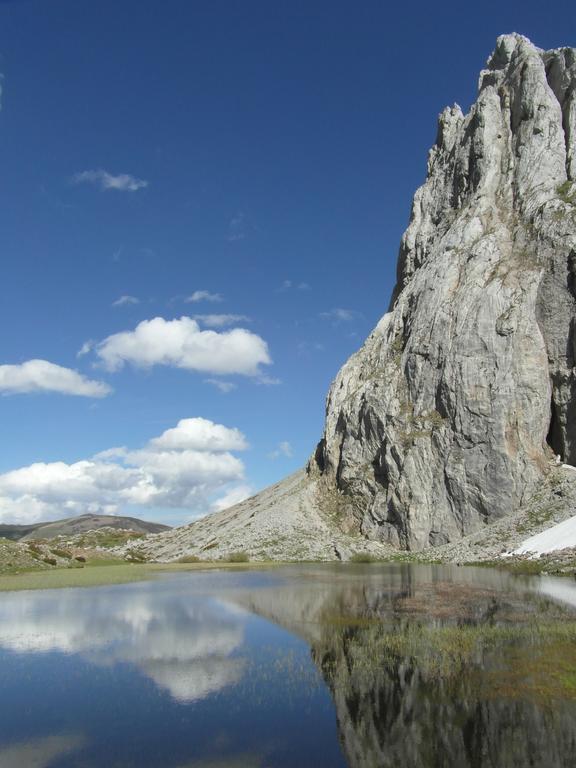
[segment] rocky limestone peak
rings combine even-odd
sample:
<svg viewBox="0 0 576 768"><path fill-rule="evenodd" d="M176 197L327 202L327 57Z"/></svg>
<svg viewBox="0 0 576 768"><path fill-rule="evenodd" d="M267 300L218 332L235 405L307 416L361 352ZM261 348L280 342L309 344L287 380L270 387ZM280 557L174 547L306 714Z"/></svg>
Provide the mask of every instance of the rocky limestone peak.
<svg viewBox="0 0 576 768"><path fill-rule="evenodd" d="M436 143L429 153L426 182L415 193L409 225L400 244L397 281L390 308L361 349L340 370L328 394L324 435L308 468L327 490L338 490L341 507L367 537L413 550L452 541L518 509L534 493L557 453L569 465L576 462L576 50L568 47L544 52L519 34L502 35L479 78L478 98L465 116L457 104L440 113Z"/></svg>

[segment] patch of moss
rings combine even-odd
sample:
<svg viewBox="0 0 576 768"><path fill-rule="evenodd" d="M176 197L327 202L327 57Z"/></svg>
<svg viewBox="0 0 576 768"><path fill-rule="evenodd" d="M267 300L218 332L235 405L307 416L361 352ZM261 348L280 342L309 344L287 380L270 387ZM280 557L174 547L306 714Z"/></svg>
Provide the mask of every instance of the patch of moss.
<svg viewBox="0 0 576 768"><path fill-rule="evenodd" d="M565 203L571 205L576 206L576 184L575 184L569 180L567 180L557 187L556 191L559 198Z"/></svg>

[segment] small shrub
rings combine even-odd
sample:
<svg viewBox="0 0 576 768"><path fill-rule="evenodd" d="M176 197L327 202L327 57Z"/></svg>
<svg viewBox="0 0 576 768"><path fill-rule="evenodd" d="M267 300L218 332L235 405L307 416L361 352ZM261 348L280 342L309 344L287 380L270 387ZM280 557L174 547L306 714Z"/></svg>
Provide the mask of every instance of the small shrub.
<svg viewBox="0 0 576 768"><path fill-rule="evenodd" d="M81 555L78 555L74 557L74 561L75 560L80 563L85 563L87 558Z"/></svg>
<svg viewBox="0 0 576 768"><path fill-rule="evenodd" d="M66 550L57 548L53 548L49 551L54 555L61 558L70 559L72 556L70 552Z"/></svg>
<svg viewBox="0 0 576 768"><path fill-rule="evenodd" d="M177 559L176 563L198 563L203 561L198 556L192 555L184 555Z"/></svg>
<svg viewBox="0 0 576 768"><path fill-rule="evenodd" d="M130 563L143 563L147 562L147 557L143 553L136 550L128 550L125 557L126 561Z"/></svg>
<svg viewBox="0 0 576 768"><path fill-rule="evenodd" d="M350 562L355 563L371 563L379 561L377 558L369 553L365 552L356 552L350 557Z"/></svg>
<svg viewBox="0 0 576 768"><path fill-rule="evenodd" d="M56 558L50 557L47 556L47 557L42 558L45 563L53 566L57 565L57 561Z"/></svg>
<svg viewBox="0 0 576 768"><path fill-rule="evenodd" d="M249 555L245 552L232 552L226 557L226 561L230 563L243 563L249 561Z"/></svg>

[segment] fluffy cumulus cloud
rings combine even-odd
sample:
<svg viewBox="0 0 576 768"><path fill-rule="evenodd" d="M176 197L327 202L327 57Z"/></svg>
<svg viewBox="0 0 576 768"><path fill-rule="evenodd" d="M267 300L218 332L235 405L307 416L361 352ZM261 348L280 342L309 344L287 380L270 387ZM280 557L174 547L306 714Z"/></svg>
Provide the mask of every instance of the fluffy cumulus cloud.
<svg viewBox="0 0 576 768"><path fill-rule="evenodd" d="M201 330L197 321L188 317L171 320L156 318L140 322L134 330L117 333L106 338L95 349L105 368L111 371L119 370L126 364L147 368L157 365L162 365L220 375L238 374L258 377L261 373L260 366L270 364L271 360L266 342L259 336L245 329L236 328L223 332Z"/></svg>
<svg viewBox="0 0 576 768"><path fill-rule="evenodd" d="M101 169L97 170L88 170L75 174L72 179L73 183L78 184L86 183L94 185L104 191L111 190L130 192L135 192L148 186L148 181L137 178L129 174L121 174L115 175Z"/></svg>
<svg viewBox="0 0 576 768"><path fill-rule="evenodd" d="M152 439L140 449L133 450L123 447L110 449L90 458L69 464L64 462L36 463L0 475L0 522L32 522L88 513L116 514L129 507L181 509L187 513L187 517L196 516L233 503L248 493L244 478L244 464L231 452L247 449L247 442L240 431L200 418L179 420L177 426Z"/></svg>
<svg viewBox="0 0 576 768"><path fill-rule="evenodd" d="M160 436L151 440L150 445L156 448L171 450L201 450L222 451L245 450L248 446L244 436L237 428L228 428L222 425L216 424L206 419L198 417L180 420L175 428L168 429Z"/></svg>
<svg viewBox="0 0 576 768"><path fill-rule="evenodd" d="M17 365L0 365L0 393L7 394L42 392L55 392L63 394L90 397L103 397L110 393L111 389L106 383L88 378L77 371L63 367L45 360L35 359Z"/></svg>

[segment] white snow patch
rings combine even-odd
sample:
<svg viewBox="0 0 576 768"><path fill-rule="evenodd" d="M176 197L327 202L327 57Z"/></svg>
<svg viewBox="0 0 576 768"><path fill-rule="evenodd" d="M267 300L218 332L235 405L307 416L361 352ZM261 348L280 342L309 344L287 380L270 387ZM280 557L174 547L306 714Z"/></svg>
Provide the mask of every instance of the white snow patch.
<svg viewBox="0 0 576 768"><path fill-rule="evenodd" d="M532 554L536 556L547 553L572 547L576 547L576 515L535 535L525 540L518 548L514 550L513 554Z"/></svg>

